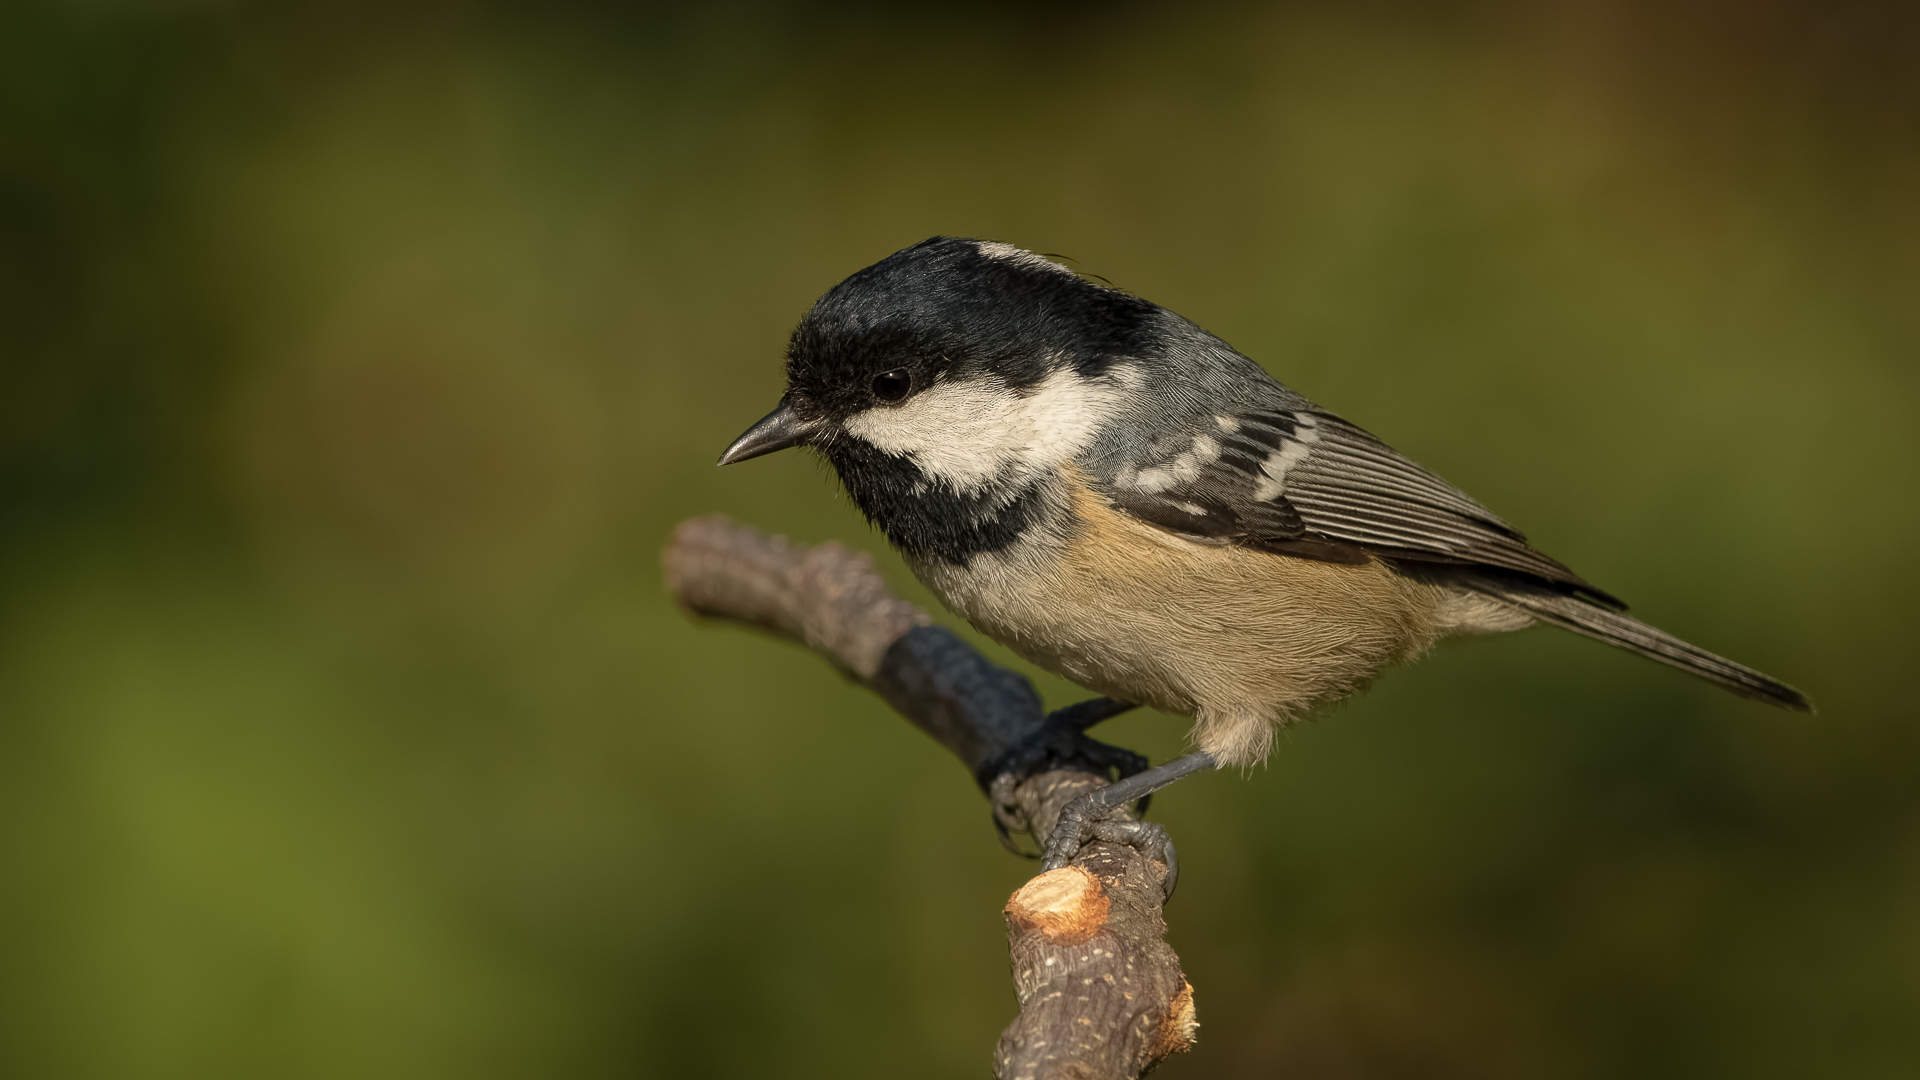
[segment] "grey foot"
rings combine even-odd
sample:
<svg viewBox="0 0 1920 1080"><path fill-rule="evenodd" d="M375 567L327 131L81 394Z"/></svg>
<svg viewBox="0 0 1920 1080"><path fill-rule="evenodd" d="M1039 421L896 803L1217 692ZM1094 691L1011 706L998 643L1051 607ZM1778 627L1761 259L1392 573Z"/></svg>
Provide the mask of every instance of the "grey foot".
<svg viewBox="0 0 1920 1080"><path fill-rule="evenodd" d="M1101 742L1086 735L1086 729L1134 708L1135 704L1108 698L1096 698L1050 712L1041 726L1024 742L980 767L976 779L985 791L1002 775L1012 775L1016 780L1061 767L1081 767L1122 780L1149 769L1148 758L1129 750Z"/></svg>
<svg viewBox="0 0 1920 1080"><path fill-rule="evenodd" d="M1165 829L1158 824L1113 817L1117 810L1100 802L1097 791L1075 798L1063 811L1056 828L1048 839L1043 854L1042 873L1068 866L1086 843L1094 840L1132 846L1145 857L1162 863L1166 870L1163 886L1164 897L1170 899L1178 883L1178 853Z"/></svg>
<svg viewBox="0 0 1920 1080"><path fill-rule="evenodd" d="M1168 871L1163 886L1166 897L1170 898L1177 883L1178 871L1177 855L1164 829L1156 824L1114 818L1115 809L1165 787L1191 773L1218 766L1211 754L1200 751L1147 770L1076 798L1067 805L1044 849L1043 871L1065 867L1087 841L1095 839L1132 845L1144 854L1164 863Z"/></svg>
<svg viewBox="0 0 1920 1080"><path fill-rule="evenodd" d="M1051 712L1028 739L978 768L976 779L993 804L993 822L1001 844L1015 854L1032 859L1038 855L1022 851L1013 838L1013 832L1028 828L1008 796L1015 786L1033 775L1062 768L1080 769L1121 781L1148 770L1150 763L1144 755L1095 740L1086 734L1087 728L1137 707L1134 703L1099 697ZM1148 799L1142 797L1136 812L1144 813Z"/></svg>

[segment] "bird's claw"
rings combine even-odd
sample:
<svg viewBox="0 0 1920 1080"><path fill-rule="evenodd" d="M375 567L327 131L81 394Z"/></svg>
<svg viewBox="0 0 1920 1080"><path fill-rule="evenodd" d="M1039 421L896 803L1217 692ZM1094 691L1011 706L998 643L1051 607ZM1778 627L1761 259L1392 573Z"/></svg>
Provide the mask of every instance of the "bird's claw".
<svg viewBox="0 0 1920 1080"><path fill-rule="evenodd" d="M1094 740L1085 734L1085 729L1135 707L1132 703L1101 697L1053 711L1033 738L983 768L979 778L994 808L994 825L1003 845L1021 855L1011 833L1025 829L1024 815L1014 806L1012 794L1018 783L1035 774L1062 767L1076 767L1108 775L1117 787L1096 789L1070 801L1041 851L1042 873L1068 865L1085 843L1095 840L1131 846L1166 867L1163 892L1170 899L1178 878L1177 853L1165 829L1156 824L1115 816L1126 801L1113 801L1128 786L1140 793L1133 805L1136 814L1144 814L1154 789L1171 780L1160 780L1142 789L1140 780L1129 786L1123 782L1151 771L1149 759L1133 751Z"/></svg>
<svg viewBox="0 0 1920 1080"><path fill-rule="evenodd" d="M1096 698L1052 711L1030 738L980 768L976 778L992 803L994 828L1002 845L1014 854L1032 859L1040 856L1024 851L1015 843L1013 833L1027 831L1022 812L1013 804L1012 793L1020 782L1046 771L1076 767L1121 781L1149 769L1151 761L1142 754L1090 738L1084 731L1091 726L1137 707L1133 704L1110 698ZM1139 800L1136 811L1144 815L1150 795Z"/></svg>
<svg viewBox="0 0 1920 1080"><path fill-rule="evenodd" d="M1041 873L1068 866L1085 843L1095 840L1132 846L1143 855L1164 865L1163 895L1170 900L1178 881L1178 859L1176 850L1166 830L1158 824L1116 817L1117 809L1100 804L1097 791L1075 798L1063 811L1055 828L1045 843Z"/></svg>

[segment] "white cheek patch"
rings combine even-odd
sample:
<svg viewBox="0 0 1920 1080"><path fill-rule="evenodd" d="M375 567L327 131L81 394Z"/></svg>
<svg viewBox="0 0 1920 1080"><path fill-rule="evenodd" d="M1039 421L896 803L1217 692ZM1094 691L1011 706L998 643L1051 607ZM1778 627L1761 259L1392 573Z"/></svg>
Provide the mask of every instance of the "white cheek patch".
<svg viewBox="0 0 1920 1080"><path fill-rule="evenodd" d="M1127 396L1119 364L1108 377L1084 378L1069 369L1058 370L1041 383L1023 392L990 378L939 383L896 406L876 406L852 417L844 429L886 452L910 457L923 471L947 481L962 493L974 494L1010 470L1039 471L1069 462L1090 446L1100 430L1116 416Z"/></svg>
<svg viewBox="0 0 1920 1080"><path fill-rule="evenodd" d="M1284 492L1286 474L1309 456L1313 444L1318 441L1317 424L1310 415L1296 415L1296 427L1293 437L1283 440L1280 446L1267 455L1261 464L1262 476L1257 479L1253 495L1257 501L1272 501Z"/></svg>

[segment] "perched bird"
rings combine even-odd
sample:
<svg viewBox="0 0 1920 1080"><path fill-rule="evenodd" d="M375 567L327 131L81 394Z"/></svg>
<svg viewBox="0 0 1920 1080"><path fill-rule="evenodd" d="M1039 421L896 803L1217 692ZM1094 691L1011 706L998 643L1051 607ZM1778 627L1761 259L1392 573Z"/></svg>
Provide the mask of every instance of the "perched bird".
<svg viewBox="0 0 1920 1080"><path fill-rule="evenodd" d="M970 624L1039 666L1118 700L1193 718L1196 753L1093 794L1047 843L1049 866L1061 865L1087 837L1141 839L1103 821L1107 811L1196 769L1257 762L1269 753L1276 728L1362 689L1382 668L1414 658L1442 637L1517 630L1539 621L1572 630L1688 671L1742 695L1798 711L1811 705L1797 690L1622 614L1623 604L1543 553L1492 512L1357 426L1312 404L1219 338L1168 310L1008 244L935 236L857 272L819 298L794 331L786 355L788 387L779 407L727 448L721 465L801 444L822 452L864 514L883 531L921 581Z"/></svg>

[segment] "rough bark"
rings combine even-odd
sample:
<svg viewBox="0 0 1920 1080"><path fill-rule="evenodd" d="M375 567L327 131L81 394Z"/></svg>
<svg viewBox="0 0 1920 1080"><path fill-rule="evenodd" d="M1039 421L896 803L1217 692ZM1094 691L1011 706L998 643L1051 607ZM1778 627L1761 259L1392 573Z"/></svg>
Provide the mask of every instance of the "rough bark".
<svg viewBox="0 0 1920 1080"><path fill-rule="evenodd" d="M998 768L1042 736L1045 717L1039 697L1024 677L994 665L915 606L892 595L867 556L830 542L806 549L713 516L683 522L664 553L668 589L695 615L739 622L800 641L872 690L959 758L989 795L997 818L1011 830L1045 839L1070 799L1110 782L1103 770L1068 759L1049 771L1023 777ZM1195 1028L1192 991L1165 936L1163 867L1126 845L1092 842L1067 867L1035 877L1014 893L1004 908L1014 984L1022 1012L1002 1033L993 1062L1001 1080L1139 1077L1168 1055L1191 1047Z"/></svg>

